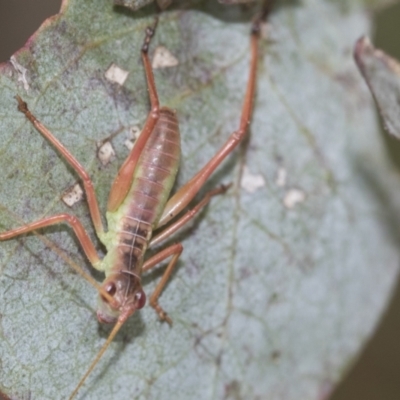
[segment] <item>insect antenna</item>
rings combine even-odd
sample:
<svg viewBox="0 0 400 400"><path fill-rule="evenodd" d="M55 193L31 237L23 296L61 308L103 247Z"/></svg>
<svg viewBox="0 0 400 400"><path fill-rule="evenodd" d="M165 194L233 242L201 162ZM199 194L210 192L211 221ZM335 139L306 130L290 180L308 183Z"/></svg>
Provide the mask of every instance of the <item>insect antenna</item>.
<svg viewBox="0 0 400 400"><path fill-rule="evenodd" d="M116 335L129 316L128 314L126 317L121 316L116 323L108 337L106 341L101 348L97 354L95 358L86 372L69 398L69 400L72 400L75 396L84 383L103 355Z"/></svg>

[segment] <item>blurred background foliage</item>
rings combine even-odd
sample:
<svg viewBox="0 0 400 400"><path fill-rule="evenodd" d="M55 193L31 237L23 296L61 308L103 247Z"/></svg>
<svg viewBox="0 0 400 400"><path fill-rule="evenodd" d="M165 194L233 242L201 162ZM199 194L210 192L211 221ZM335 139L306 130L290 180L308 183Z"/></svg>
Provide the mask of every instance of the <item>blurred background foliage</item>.
<svg viewBox="0 0 400 400"><path fill-rule="evenodd" d="M400 381L399 377L400 363L400 287L398 282L393 298L374 335L344 380L336 390L331 400L400 400ZM396 4L383 9L374 16L375 30L372 40L375 46L383 50L390 55L400 60L400 1ZM388 156L396 169L400 172L400 142L383 130L381 120L381 136L386 145Z"/></svg>
<svg viewBox="0 0 400 400"><path fill-rule="evenodd" d="M399 284L390 305L374 335L356 362L349 371L347 376L337 388L330 400L400 400L400 381L399 377L400 363L400 287ZM50 0L37 0L33 1L19 0L8 1L0 0L0 62L8 60L13 53L22 46L33 32L38 28L45 18L58 12L60 5L60 1ZM380 11L374 15L375 25L375 32L372 39L375 46L382 49L392 56L400 60L400 2ZM400 171L400 142L382 130L382 139L387 145L388 157L392 160L394 167Z"/></svg>

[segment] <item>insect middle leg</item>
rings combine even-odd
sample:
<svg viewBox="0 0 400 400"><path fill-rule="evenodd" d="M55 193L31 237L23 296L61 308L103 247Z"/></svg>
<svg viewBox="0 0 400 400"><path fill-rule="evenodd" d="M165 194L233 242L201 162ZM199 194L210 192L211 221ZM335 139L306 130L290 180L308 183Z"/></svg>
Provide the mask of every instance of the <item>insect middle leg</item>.
<svg viewBox="0 0 400 400"><path fill-rule="evenodd" d="M158 253L153 256L144 263L142 269L143 272L149 270L159 263L167 258L172 255L173 256L166 269L160 281L157 285L149 300L149 304L153 307L159 316L161 320L165 320L172 326L172 320L158 303L158 299L172 272L183 250L183 247L181 243L176 243L162 250Z"/></svg>
<svg viewBox="0 0 400 400"><path fill-rule="evenodd" d="M144 263L142 270L145 271L149 270L162 261L171 255L174 255L167 267L162 277L161 281L157 284L156 288L150 298L149 303L155 309L161 320L166 320L171 326L172 320L158 303L158 299L172 272L183 250L181 242L168 247L156 254ZM167 228L155 236L150 242L150 246L154 245L164 240L170 236L183 226L190 220L195 217L200 210L205 207L213 196L224 193L228 189L230 185L225 186L223 185L208 192L199 203Z"/></svg>
<svg viewBox="0 0 400 400"><path fill-rule="evenodd" d="M231 185L231 184L227 185L223 185L207 192L203 198L198 204L188 211L181 217L176 221L158 233L152 238L150 242L150 247L164 240L173 234L187 223L196 216L199 211L207 205L213 196L225 193Z"/></svg>

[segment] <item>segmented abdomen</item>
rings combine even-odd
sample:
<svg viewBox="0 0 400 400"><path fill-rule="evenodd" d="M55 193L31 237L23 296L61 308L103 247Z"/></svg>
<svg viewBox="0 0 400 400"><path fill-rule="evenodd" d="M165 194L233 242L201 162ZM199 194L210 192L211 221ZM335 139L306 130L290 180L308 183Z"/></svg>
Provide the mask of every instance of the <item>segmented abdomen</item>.
<svg viewBox="0 0 400 400"><path fill-rule="evenodd" d="M134 270L136 265L140 264L147 247L152 231L156 226L172 188L178 170L180 157L180 137L178 123L175 113L169 109L163 107L160 111L160 117L139 159L135 172L132 186L124 202L120 221L117 226L118 248L119 257L126 270Z"/></svg>

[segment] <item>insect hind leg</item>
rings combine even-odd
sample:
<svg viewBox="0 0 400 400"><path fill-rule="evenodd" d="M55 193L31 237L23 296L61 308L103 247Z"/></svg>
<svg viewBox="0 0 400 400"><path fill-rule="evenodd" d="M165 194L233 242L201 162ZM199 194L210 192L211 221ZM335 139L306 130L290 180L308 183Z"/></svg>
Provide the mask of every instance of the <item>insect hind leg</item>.
<svg viewBox="0 0 400 400"><path fill-rule="evenodd" d="M104 232L104 228L101 220L101 216L97 200L92 182L88 173L83 167L67 149L29 110L26 102L23 101L21 97L16 96L18 103L18 110L23 113L26 117L39 132L60 152L63 157L76 172L82 180L83 182L87 200L91 216L96 232L100 238Z"/></svg>
<svg viewBox="0 0 400 400"><path fill-rule="evenodd" d="M120 169L113 183L109 196L107 208L109 212L115 212L125 199L132 184L136 166L142 152L160 116L160 109L158 96L151 64L148 56L149 44L154 36L158 20L156 17L154 25L146 29L146 34L142 48L142 61L144 66L151 107L151 108L142 131L130 153Z"/></svg>
<svg viewBox="0 0 400 400"><path fill-rule="evenodd" d="M177 191L168 201L158 224L159 227L166 224L183 210L197 194L209 177L229 154L233 151L246 135L248 127L251 121L251 116L253 108L253 102L255 89L258 55L258 46L260 34L260 27L261 19L257 18L253 24L251 31L251 57L249 75L238 129L233 132L225 143L219 150L198 173Z"/></svg>
<svg viewBox="0 0 400 400"><path fill-rule="evenodd" d="M152 268L156 265L170 256L173 255L173 256L166 269L160 281L157 285L154 291L150 297L149 303L152 306L159 316L161 320L165 321L172 325L172 320L158 303L158 299L164 287L168 281L179 258L183 250L183 247L181 243L177 243L168 247L156 254L145 262L142 269L143 271L147 271Z"/></svg>

